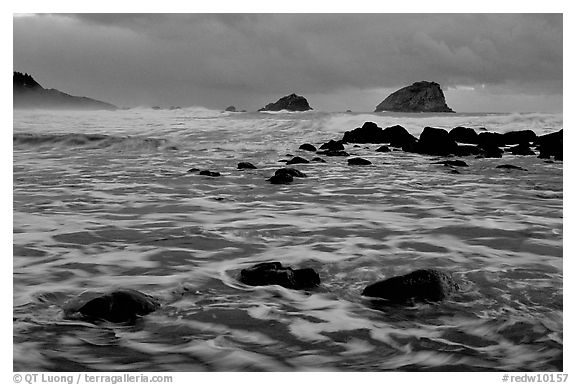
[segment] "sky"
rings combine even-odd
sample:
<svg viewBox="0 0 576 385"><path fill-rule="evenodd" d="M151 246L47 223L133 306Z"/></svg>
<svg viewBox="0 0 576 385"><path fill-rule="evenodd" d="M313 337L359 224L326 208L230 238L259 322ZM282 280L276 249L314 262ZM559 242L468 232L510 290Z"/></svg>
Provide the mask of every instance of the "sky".
<svg viewBox="0 0 576 385"><path fill-rule="evenodd" d="M449 106L458 112L562 112L563 56L563 14L192 14L91 14L15 14L13 18L13 70L31 74L44 88L55 88L73 95L93 97L123 107L148 106L201 106L220 110L231 105L252 111L291 93L305 96L314 109L324 111L371 111L393 91L420 80L435 81L442 86Z"/></svg>

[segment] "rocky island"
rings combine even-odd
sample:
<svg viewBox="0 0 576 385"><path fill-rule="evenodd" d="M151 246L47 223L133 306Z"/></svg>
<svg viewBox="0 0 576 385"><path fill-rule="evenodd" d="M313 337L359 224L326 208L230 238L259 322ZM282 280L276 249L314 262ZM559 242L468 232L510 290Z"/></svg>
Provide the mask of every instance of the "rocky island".
<svg viewBox="0 0 576 385"><path fill-rule="evenodd" d="M455 112L447 106L444 94L438 83L425 81L420 81L396 91L390 95L376 107L375 112L389 111L394 112Z"/></svg>
<svg viewBox="0 0 576 385"><path fill-rule="evenodd" d="M56 89L45 89L29 74L14 72L13 79L13 107L16 109L37 108L44 109L70 109L93 110L115 110L119 109L114 105L86 97L73 96L60 91Z"/></svg>
<svg viewBox="0 0 576 385"><path fill-rule="evenodd" d="M264 107L258 110L261 111L279 111L283 110L292 111L307 111L312 109L309 105L308 101L304 97L294 94L293 94L280 98L277 102L268 104Z"/></svg>

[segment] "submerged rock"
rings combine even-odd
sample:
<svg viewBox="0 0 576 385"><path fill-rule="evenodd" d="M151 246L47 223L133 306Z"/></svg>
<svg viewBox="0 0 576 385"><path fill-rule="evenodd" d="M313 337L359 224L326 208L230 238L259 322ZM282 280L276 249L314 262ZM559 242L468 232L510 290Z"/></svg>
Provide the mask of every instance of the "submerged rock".
<svg viewBox="0 0 576 385"><path fill-rule="evenodd" d="M354 158L348 159L348 165L370 165L373 163L368 160L358 157L356 158Z"/></svg>
<svg viewBox="0 0 576 385"><path fill-rule="evenodd" d="M468 167L468 164L465 162L461 160L446 160L444 161L440 161L432 163L433 164L442 164L446 166L461 167Z"/></svg>
<svg viewBox="0 0 576 385"><path fill-rule="evenodd" d="M292 168L283 168L275 171L275 175L280 175L285 174L290 175L293 177L306 178L307 176L306 174L296 169Z"/></svg>
<svg viewBox="0 0 576 385"><path fill-rule="evenodd" d="M303 144L298 148L301 150L314 152L318 150L317 149L314 145L307 143Z"/></svg>
<svg viewBox="0 0 576 385"><path fill-rule="evenodd" d="M65 315L68 317L79 317L91 320L104 320L117 323L122 322L130 322L141 316L148 314L156 310L160 307L160 303L153 297L135 290L127 289L120 289L104 294L100 293L88 292L84 293L68 302L64 306Z"/></svg>
<svg viewBox="0 0 576 385"><path fill-rule="evenodd" d="M287 165L296 164L306 164L310 162L306 159L298 156L296 156L286 162Z"/></svg>
<svg viewBox="0 0 576 385"><path fill-rule="evenodd" d="M280 98L277 102L268 104L264 107L258 110L261 111L279 111L283 110L292 111L307 111L312 109L309 105L307 100L303 97L295 94L293 94Z"/></svg>
<svg viewBox="0 0 576 385"><path fill-rule="evenodd" d="M326 163L327 162L323 159L319 157L315 157L310 160L314 162Z"/></svg>
<svg viewBox="0 0 576 385"><path fill-rule="evenodd" d="M389 152L391 151L389 147L385 145L380 146L378 149L374 150L377 152Z"/></svg>
<svg viewBox="0 0 576 385"><path fill-rule="evenodd" d="M412 301L427 301L434 302L446 299L460 288L450 275L434 269L424 269L415 271L405 275L393 277L367 286L362 293L363 296L374 297L384 299L397 304L408 303Z"/></svg>
<svg viewBox="0 0 576 385"><path fill-rule="evenodd" d="M287 173L281 173L273 175L270 179L266 180L268 181L272 184L289 184L293 182L293 177L291 174Z"/></svg>
<svg viewBox="0 0 576 385"><path fill-rule="evenodd" d="M204 170L199 172L199 175L214 177L217 177L222 175L218 172L214 172L209 170Z"/></svg>
<svg viewBox="0 0 576 385"><path fill-rule="evenodd" d="M495 167L498 169L516 170L526 171L528 170L521 167L513 165L507 164L503 164L505 165L499 165Z"/></svg>
<svg viewBox="0 0 576 385"><path fill-rule="evenodd" d="M320 150L339 151L341 151L345 150L344 143L343 145L344 142L340 140L336 141L337 140L329 140L331 141L325 143L320 146Z"/></svg>
<svg viewBox="0 0 576 385"><path fill-rule="evenodd" d="M396 91L390 95L381 103L376 107L375 112L389 111L398 112L455 112L447 106L444 94L439 84L434 82L420 81Z"/></svg>
<svg viewBox="0 0 576 385"><path fill-rule="evenodd" d="M268 262L261 263L249 268L241 270L239 280L246 285L254 286L277 285L291 289L307 289L315 287L320 284L320 278L317 272L310 268L297 269L295 270L290 267L285 267L279 262Z"/></svg>
<svg viewBox="0 0 576 385"><path fill-rule="evenodd" d="M326 150L324 151L317 151L316 153L320 155L323 155L333 157L338 156L342 156L346 157L350 155L350 154L345 151L341 150Z"/></svg>
<svg viewBox="0 0 576 385"><path fill-rule="evenodd" d="M239 163L238 164L237 169L256 169L258 168L251 163L249 162L241 162Z"/></svg>

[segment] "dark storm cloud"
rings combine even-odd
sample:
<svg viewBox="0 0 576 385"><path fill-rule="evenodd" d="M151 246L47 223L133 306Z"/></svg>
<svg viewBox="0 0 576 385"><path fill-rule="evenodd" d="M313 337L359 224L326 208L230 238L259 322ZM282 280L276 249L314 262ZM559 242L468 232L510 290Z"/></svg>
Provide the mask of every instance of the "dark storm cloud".
<svg viewBox="0 0 576 385"><path fill-rule="evenodd" d="M25 66L42 58L55 65L58 61L51 49L64 54L72 71L97 82L98 74L113 73L127 94L154 90L159 94L196 100L222 101L223 95L247 96L265 101L269 97L291 92L327 94L347 89L368 89L395 88L420 80L435 80L447 88L465 85L477 87L483 85L498 92L540 94L560 94L562 90L562 15L511 14L257 14L69 14L15 19L14 28L15 66ZM58 35L60 48L48 41ZM25 48L34 43L34 51Z"/></svg>

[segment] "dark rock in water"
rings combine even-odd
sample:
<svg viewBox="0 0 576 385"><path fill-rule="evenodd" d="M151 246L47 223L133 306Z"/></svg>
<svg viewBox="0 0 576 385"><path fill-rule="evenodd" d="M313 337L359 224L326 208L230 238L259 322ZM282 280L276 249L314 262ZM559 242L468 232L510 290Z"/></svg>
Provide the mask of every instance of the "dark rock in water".
<svg viewBox="0 0 576 385"><path fill-rule="evenodd" d="M406 275L393 277L367 286L361 294L364 296L381 298L397 304L408 303L412 301L427 301L434 302L443 300L447 298L460 288L450 275L433 269L416 270Z"/></svg>
<svg viewBox="0 0 576 385"><path fill-rule="evenodd" d="M289 184L293 182L293 176L287 173L279 173L281 174L276 174L274 175L270 178L267 180L272 184Z"/></svg>
<svg viewBox="0 0 576 385"><path fill-rule="evenodd" d="M332 157L339 156L346 157L350 155L350 154L345 151L337 150L327 150L323 151L317 151L317 154Z"/></svg>
<svg viewBox="0 0 576 385"><path fill-rule="evenodd" d="M537 135L531 130L522 130L518 131L515 131L504 133L503 136L504 143L509 145L520 144L527 144L533 142L537 139Z"/></svg>
<svg viewBox="0 0 576 385"><path fill-rule="evenodd" d="M363 126L350 131L346 131L341 142L350 143L373 143L375 144L388 143L392 146L397 147L402 147L404 144L417 141L417 139L410 134L408 132L404 127L397 125L383 129L372 122L365 122Z"/></svg>
<svg viewBox="0 0 576 385"><path fill-rule="evenodd" d="M306 164L310 162L308 160L298 156L297 156L295 157L294 157L286 163L287 165L296 164Z"/></svg>
<svg viewBox="0 0 576 385"><path fill-rule="evenodd" d="M478 146L472 145L458 145L458 146L455 153L456 156L462 156L479 155L482 151Z"/></svg>
<svg viewBox="0 0 576 385"><path fill-rule="evenodd" d="M488 147L502 147L506 145L505 139L503 134L492 132L483 132L478 135L478 143L481 148Z"/></svg>
<svg viewBox="0 0 576 385"><path fill-rule="evenodd" d="M257 169L257 167L252 164L253 163L247 162L239 162L237 168L240 169Z"/></svg>
<svg viewBox="0 0 576 385"><path fill-rule="evenodd" d="M314 162L326 163L327 162L323 159L319 157L314 157L314 158L310 160Z"/></svg>
<svg viewBox="0 0 576 385"><path fill-rule="evenodd" d="M433 164L442 164L446 166L463 167L468 167L468 164L465 162L461 160L446 160L444 161L440 161L432 163Z"/></svg>
<svg viewBox="0 0 576 385"><path fill-rule="evenodd" d="M362 158L356 157L358 158L354 158L348 159L348 165L370 165L373 163L368 160Z"/></svg>
<svg viewBox="0 0 576 385"><path fill-rule="evenodd" d="M547 159L553 156L555 160L563 160L563 130L559 130L559 131L552 133L544 135L538 137L535 142L538 146L540 153L538 157Z"/></svg>
<svg viewBox="0 0 576 385"><path fill-rule="evenodd" d="M454 154L458 149L457 143L452 139L447 131L439 128L425 127L421 134L416 146L417 152L423 154L444 156Z"/></svg>
<svg viewBox="0 0 576 385"><path fill-rule="evenodd" d="M217 177L222 175L218 172L214 172L209 170L204 170L199 172L199 175L214 177Z"/></svg>
<svg viewBox="0 0 576 385"><path fill-rule="evenodd" d="M480 157L489 158L502 158L503 150L497 146L484 145L483 147L479 147L481 151L480 156Z"/></svg>
<svg viewBox="0 0 576 385"><path fill-rule="evenodd" d="M259 111L279 111L283 110L292 111L307 111L312 109L309 105L307 100L303 97L295 94L291 94L291 95L283 97L276 102L267 104L265 107L260 109Z"/></svg>
<svg viewBox="0 0 576 385"><path fill-rule="evenodd" d="M201 170L197 168L192 168L187 171L189 173L197 172Z"/></svg>
<svg viewBox="0 0 576 385"><path fill-rule="evenodd" d="M514 170L528 171L528 170L518 166L507 164L503 164L505 165L500 165L496 166L497 169L501 169Z"/></svg>
<svg viewBox="0 0 576 385"><path fill-rule="evenodd" d="M226 108L225 111L230 112L237 112L237 110L235 106L230 106Z"/></svg>
<svg viewBox="0 0 576 385"><path fill-rule="evenodd" d="M343 142L344 141L338 140L339 141L331 140L330 141L325 143L320 146L320 150L340 151L346 150L345 149Z"/></svg>
<svg viewBox="0 0 576 385"><path fill-rule="evenodd" d="M301 150L314 152L317 151L316 147L314 145L307 143L303 144L298 148Z"/></svg>
<svg viewBox="0 0 576 385"><path fill-rule="evenodd" d="M239 281L247 285L254 286L277 285L291 289L309 289L320 285L320 278L317 272L310 268L297 269L295 270L289 267L285 267L279 262L268 262L266 263L261 263L249 268L241 270Z"/></svg>
<svg viewBox="0 0 576 385"><path fill-rule="evenodd" d="M275 171L275 175L287 174L293 176L291 177L295 177L304 178L308 176L304 173L296 169L292 168L283 168Z"/></svg>
<svg viewBox="0 0 576 385"><path fill-rule="evenodd" d="M396 91L390 95L381 103L376 107L375 112L387 111L402 112L455 112L447 106L444 94L438 83L425 81L420 81Z"/></svg>
<svg viewBox="0 0 576 385"><path fill-rule="evenodd" d="M452 129L449 133L450 136L454 141L462 143L477 144L478 142L478 135L474 129L460 126Z"/></svg>
<svg viewBox="0 0 576 385"><path fill-rule="evenodd" d="M110 292L106 294L98 293L84 293L78 297L73 299L64 305L64 310L67 317L79 316L90 320L104 320L117 323L134 321L137 317L146 315L156 310L160 307L160 303L154 298L138 291L129 289L123 289Z"/></svg>
<svg viewBox="0 0 576 385"><path fill-rule="evenodd" d="M389 147L385 145L382 146L375 150L377 152L389 152L391 151Z"/></svg>
<svg viewBox="0 0 576 385"><path fill-rule="evenodd" d="M519 155L524 156L535 155L535 152L532 150L527 142L526 142L519 144L509 149L510 152L514 155Z"/></svg>
<svg viewBox="0 0 576 385"><path fill-rule="evenodd" d="M456 169L451 169L450 172L452 174L461 174L460 171L459 171Z"/></svg>

